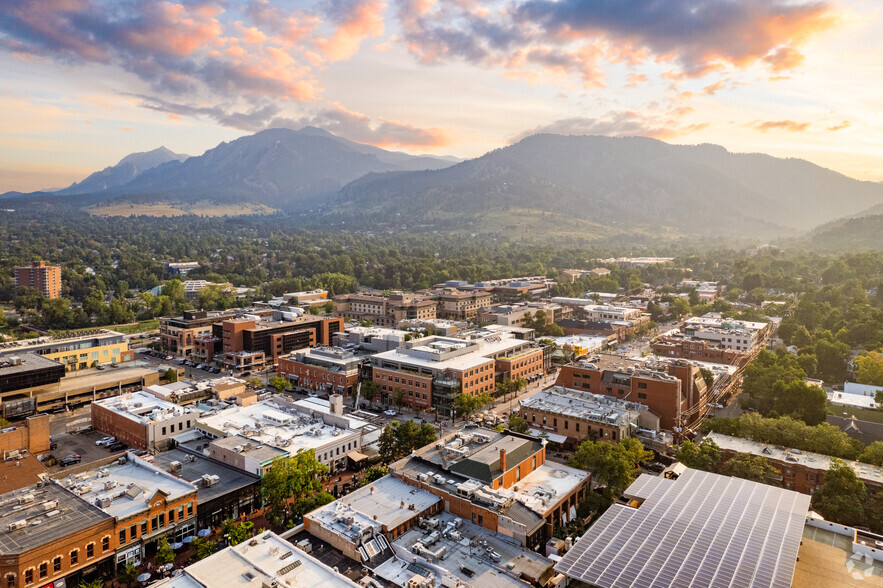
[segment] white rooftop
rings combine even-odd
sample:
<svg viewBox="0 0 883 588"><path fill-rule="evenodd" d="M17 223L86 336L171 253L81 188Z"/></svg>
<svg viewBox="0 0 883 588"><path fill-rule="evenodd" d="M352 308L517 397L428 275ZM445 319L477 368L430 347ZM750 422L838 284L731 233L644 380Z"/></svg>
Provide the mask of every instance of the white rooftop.
<svg viewBox="0 0 883 588"><path fill-rule="evenodd" d="M547 461L510 488L500 488L495 491L502 496L513 498L538 514L543 516L566 495L584 482L589 475L586 471L577 469L561 464Z"/></svg>
<svg viewBox="0 0 883 588"><path fill-rule="evenodd" d="M198 415L202 412L194 408L181 406L167 401L149 392L142 390L118 396L94 401L95 405L103 407L129 419L142 424L148 424L187 414Z"/></svg>
<svg viewBox="0 0 883 588"><path fill-rule="evenodd" d="M524 408L539 410L585 420L621 426L637 425L638 415L641 410L647 410L647 407L636 403L623 401L609 396L592 394L588 392L570 389L559 386L554 386L519 401L520 406Z"/></svg>
<svg viewBox="0 0 883 588"><path fill-rule="evenodd" d="M344 576L275 534L268 531L250 540L225 549L185 568L184 575L152 585L157 588L225 588L229 587L252 588L262 588L268 586L312 588L312 587L363 588Z"/></svg>
<svg viewBox="0 0 883 588"><path fill-rule="evenodd" d="M573 347L578 347L582 348L588 352L602 349L607 343L607 336L571 335L568 336L550 338L556 343L556 345L560 348L566 345Z"/></svg>
<svg viewBox="0 0 883 588"><path fill-rule="evenodd" d="M704 437L714 441L720 448L765 457L776 460L794 463L798 463L811 468L826 471L830 468L832 457L826 455L787 448L777 448L777 446L712 432ZM858 478L878 484L883 484L883 468L856 461L841 460L853 470Z"/></svg>
<svg viewBox="0 0 883 588"><path fill-rule="evenodd" d="M767 327L769 323L746 321L722 317L720 313L708 313L699 317L693 317L686 320L684 324L685 328L691 327L700 328L725 329L741 329L747 331L756 331L761 330Z"/></svg>
<svg viewBox="0 0 883 588"><path fill-rule="evenodd" d="M195 501L197 487L147 463L130 452L125 458L126 462L122 464L115 462L88 471L58 479L58 483L85 501L96 506L108 514L118 518L125 518L149 509L148 502L159 490L165 493L168 501L174 501L192 492Z"/></svg>
<svg viewBox="0 0 883 588"><path fill-rule="evenodd" d="M316 397L310 397L294 401L293 404L307 411L313 411L324 414L331 414L330 400ZM369 425L368 422L358 418L346 415L335 415L342 418L348 419L348 428L356 430Z"/></svg>

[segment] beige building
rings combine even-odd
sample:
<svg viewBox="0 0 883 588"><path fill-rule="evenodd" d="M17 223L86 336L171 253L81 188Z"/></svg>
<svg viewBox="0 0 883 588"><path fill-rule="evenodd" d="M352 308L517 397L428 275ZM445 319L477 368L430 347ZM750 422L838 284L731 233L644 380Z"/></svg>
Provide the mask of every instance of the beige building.
<svg viewBox="0 0 883 588"><path fill-rule="evenodd" d="M491 293L483 291L464 291L452 288L449 288L442 291L438 297L438 313L441 318L457 320L470 319L476 317L480 311L490 307L492 302L493 297Z"/></svg>

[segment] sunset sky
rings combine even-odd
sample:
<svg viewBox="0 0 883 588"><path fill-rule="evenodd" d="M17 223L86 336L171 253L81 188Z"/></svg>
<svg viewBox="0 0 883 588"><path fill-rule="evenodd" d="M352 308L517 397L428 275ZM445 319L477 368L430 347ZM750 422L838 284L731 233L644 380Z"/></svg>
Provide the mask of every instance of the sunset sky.
<svg viewBox="0 0 883 588"><path fill-rule="evenodd" d="M676 143L718 143L732 151L800 157L860 179L883 181L883 3L878 0L811 1L789 0L369 0L279 1L23 0L0 3L0 191L63 187L134 152L165 146L176 152L197 155L218 144L269 127L315 125L350 139L395 150L473 157L536 132L649 136Z"/></svg>

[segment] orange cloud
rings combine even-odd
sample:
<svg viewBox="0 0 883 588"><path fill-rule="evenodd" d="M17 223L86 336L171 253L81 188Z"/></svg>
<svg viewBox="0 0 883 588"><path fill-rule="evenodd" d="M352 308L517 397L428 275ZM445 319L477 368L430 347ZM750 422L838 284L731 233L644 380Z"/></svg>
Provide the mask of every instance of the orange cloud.
<svg viewBox="0 0 883 588"><path fill-rule="evenodd" d="M626 87L632 87L648 81L647 75L636 73L632 73L627 76L627 80Z"/></svg>
<svg viewBox="0 0 883 588"><path fill-rule="evenodd" d="M839 124L835 125L832 126L827 128L828 131L837 131L845 129L851 126L851 122L847 120L845 120Z"/></svg>
<svg viewBox="0 0 883 588"><path fill-rule="evenodd" d="M338 61L350 58L357 52L362 41L366 38L375 38L381 36L384 31L384 22L382 14L386 4L381 0L363 0L354 7L348 8L333 34L328 38L319 38L315 40L316 46L328 61Z"/></svg>
<svg viewBox="0 0 883 588"><path fill-rule="evenodd" d="M181 120L181 116L175 113L170 113L167 118L173 120Z"/></svg>
<svg viewBox="0 0 883 588"><path fill-rule="evenodd" d="M751 126L756 129L762 132L765 132L773 130L782 130L790 132L801 132L807 130L810 125L807 123L800 123L790 120L781 120L777 121L765 121L753 123Z"/></svg>
<svg viewBox="0 0 883 588"><path fill-rule="evenodd" d="M244 42L251 44L260 44L265 42L269 37L256 27L247 27L238 21L234 23L239 31Z"/></svg>

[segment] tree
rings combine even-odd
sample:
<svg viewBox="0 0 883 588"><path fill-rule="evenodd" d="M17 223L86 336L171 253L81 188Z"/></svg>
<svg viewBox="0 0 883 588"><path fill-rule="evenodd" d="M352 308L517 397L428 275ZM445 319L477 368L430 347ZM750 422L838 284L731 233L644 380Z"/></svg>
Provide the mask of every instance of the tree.
<svg viewBox="0 0 883 588"><path fill-rule="evenodd" d="M291 382L287 379L280 376L275 376L269 379L269 385L273 388L279 393L281 393L292 388Z"/></svg>
<svg viewBox="0 0 883 588"><path fill-rule="evenodd" d="M163 286L161 290L161 295L167 297L173 304L177 305L183 303L186 295L183 283L177 279L169 279Z"/></svg>
<svg viewBox="0 0 883 588"><path fill-rule="evenodd" d="M877 351L871 351L855 358L855 375L857 383L877 386L883 386L883 354Z"/></svg>
<svg viewBox="0 0 883 588"><path fill-rule="evenodd" d="M704 368L700 368L700 372L706 384L709 389L713 387L714 381L714 375L712 371L708 369L703 367Z"/></svg>
<svg viewBox="0 0 883 588"><path fill-rule="evenodd" d="M196 560L201 560L215 553L218 548L218 542L202 537L198 537L191 542L191 546L193 547Z"/></svg>
<svg viewBox="0 0 883 588"><path fill-rule="evenodd" d="M775 479L780 476L778 470L764 457L741 452L736 454L721 465L720 470L721 474L776 486L781 484Z"/></svg>
<svg viewBox="0 0 883 588"><path fill-rule="evenodd" d="M388 467L382 465L376 464L365 469L359 477L358 487L363 487L389 474L389 470Z"/></svg>
<svg viewBox="0 0 883 588"><path fill-rule="evenodd" d="M328 497L322 491L323 483L328 479L328 467L316 459L313 450L299 452L293 456L276 459L269 470L261 479L261 493L271 520L280 525L302 515L305 508Z"/></svg>
<svg viewBox="0 0 883 588"><path fill-rule="evenodd" d="M136 581L138 574L138 568L132 564L126 563L118 567L116 579L122 584L125 584L128 588L134 582Z"/></svg>
<svg viewBox="0 0 883 588"><path fill-rule="evenodd" d="M720 449L714 441L706 438L698 446L689 440L684 441L681 445L677 453L676 459L685 465L690 468L711 472L716 472L721 455Z"/></svg>
<svg viewBox="0 0 883 588"><path fill-rule="evenodd" d="M169 544L167 537L164 536L159 539L156 554L154 560L155 566L162 566L173 562L175 558L175 554L174 551Z"/></svg>
<svg viewBox="0 0 883 588"><path fill-rule="evenodd" d="M380 391L380 387L377 383L372 380L366 380L361 383L360 395L369 403L374 401L378 396Z"/></svg>
<svg viewBox="0 0 883 588"><path fill-rule="evenodd" d="M221 535L225 537L229 546L234 546L247 540L252 536L254 523L250 521L238 522L231 518L227 518L222 522L220 530Z"/></svg>
<svg viewBox="0 0 883 588"><path fill-rule="evenodd" d="M382 432L378 441L380 455L385 463L389 463L407 455L415 449L425 446L435 441L437 437L434 427L428 423L424 423L418 426L414 421L392 421Z"/></svg>
<svg viewBox="0 0 883 588"><path fill-rule="evenodd" d="M883 442L879 441L875 441L866 447L859 457L859 461L877 466L883 466Z"/></svg>
<svg viewBox="0 0 883 588"><path fill-rule="evenodd" d="M455 399L453 405L457 414L461 415L465 418L476 412L486 405L492 402L493 398L487 393L483 392L474 396L461 393Z"/></svg>
<svg viewBox="0 0 883 588"><path fill-rule="evenodd" d="M263 387L264 383L259 379L261 378L253 377L247 380L247 384L253 388L258 388Z"/></svg>
<svg viewBox="0 0 883 588"><path fill-rule="evenodd" d="M324 306L324 312L327 314L331 314L333 311L333 301L328 300Z"/></svg>
<svg viewBox="0 0 883 588"><path fill-rule="evenodd" d="M393 403L396 407L400 407L404 404L405 390L401 388L397 387L393 390L392 397Z"/></svg>
<svg viewBox="0 0 883 588"><path fill-rule="evenodd" d="M173 383L178 381L178 375L177 371L173 368L168 368L164 373L164 377L169 383Z"/></svg>
<svg viewBox="0 0 883 588"><path fill-rule="evenodd" d="M104 588L105 584L104 580L100 578L91 581L81 580L77 587L78 588Z"/></svg>
<svg viewBox="0 0 883 588"><path fill-rule="evenodd" d="M639 466L652 460L653 453L646 450L640 442L633 438L626 438L617 443L587 439L582 442L576 452L569 460L569 465L580 469L592 471L594 484L602 488L610 503L622 494L625 490L637 477Z"/></svg>
<svg viewBox="0 0 883 588"><path fill-rule="evenodd" d="M852 526L861 523L864 518L864 505L867 498L867 489L865 485L856 475L852 468L839 459L833 459L825 476L825 480L821 487L814 492L812 498L812 507L825 518L846 525Z"/></svg>
<svg viewBox="0 0 883 588"><path fill-rule="evenodd" d="M529 429L529 425L527 421L523 418L517 414L512 413L509 417L508 427L511 431L519 433L528 433Z"/></svg>

